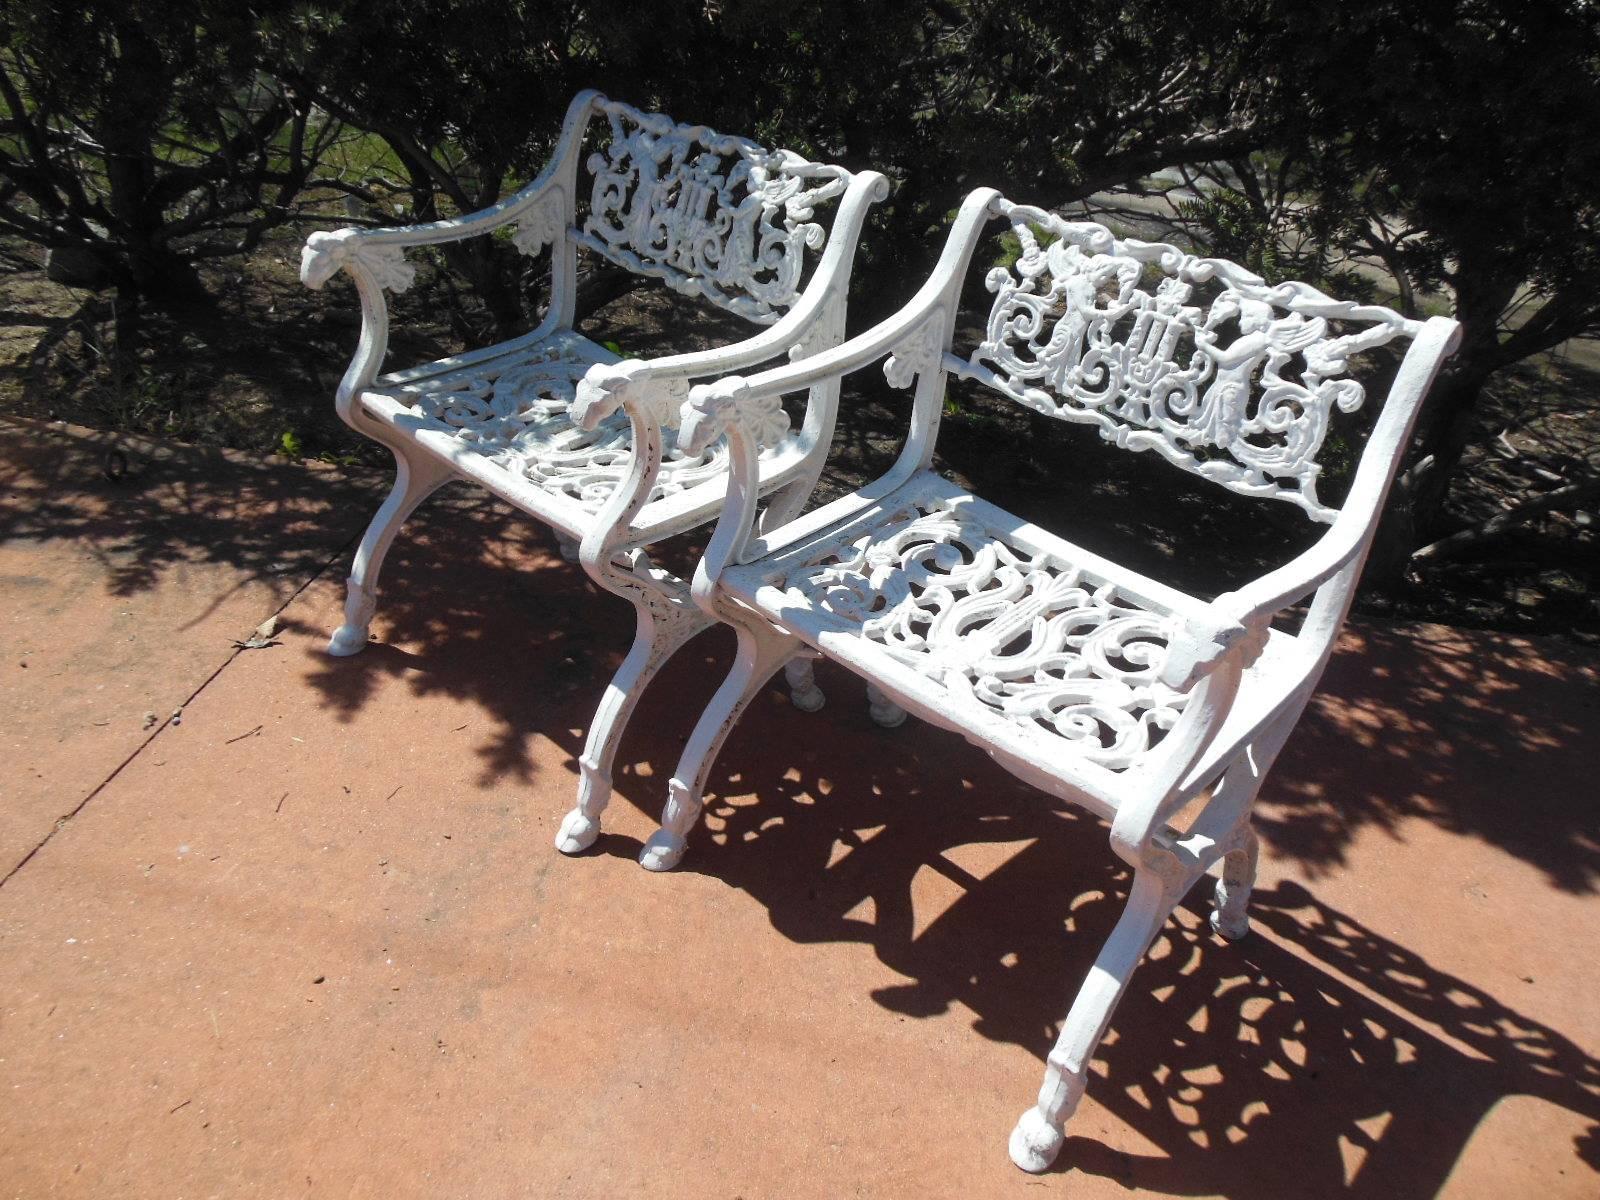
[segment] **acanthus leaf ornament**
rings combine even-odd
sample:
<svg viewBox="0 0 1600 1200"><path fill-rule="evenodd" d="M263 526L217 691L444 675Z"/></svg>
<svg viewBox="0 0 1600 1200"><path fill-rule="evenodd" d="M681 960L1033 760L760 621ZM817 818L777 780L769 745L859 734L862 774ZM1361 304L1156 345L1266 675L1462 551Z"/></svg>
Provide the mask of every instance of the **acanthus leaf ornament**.
<svg viewBox="0 0 1600 1200"><path fill-rule="evenodd" d="M910 387L916 377L930 372L938 366L942 358L945 317L943 308L935 308L893 349L883 366L884 375L890 386L901 389Z"/></svg>
<svg viewBox="0 0 1600 1200"><path fill-rule="evenodd" d="M512 241L517 250L524 255L534 257L560 239L567 223L567 208L564 195L560 188L552 187L543 193L518 219Z"/></svg>

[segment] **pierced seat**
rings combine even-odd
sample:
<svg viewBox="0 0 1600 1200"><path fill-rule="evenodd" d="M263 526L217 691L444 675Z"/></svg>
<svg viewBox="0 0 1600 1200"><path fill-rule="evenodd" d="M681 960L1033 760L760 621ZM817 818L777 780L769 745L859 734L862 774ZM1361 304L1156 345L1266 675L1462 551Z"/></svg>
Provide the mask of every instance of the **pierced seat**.
<svg viewBox="0 0 1600 1200"><path fill-rule="evenodd" d="M379 377L359 398L364 412L415 439L418 445L577 540L630 475L634 433L626 413L618 410L585 429L572 418L577 389L592 365L617 363L620 356L580 334L562 330L546 338L496 347L480 354L453 357ZM701 489L682 514L697 524L719 509L727 467L726 439L692 456L675 445L664 447L658 473L645 495L645 504ZM775 486L804 457L805 447L797 432L788 432L762 454L763 487Z"/></svg>
<svg viewBox="0 0 1600 1200"><path fill-rule="evenodd" d="M1190 697L1161 679L1171 645L1182 631L1194 636L1215 626L1205 602L1084 549L975 496L939 475L923 471L865 512L817 531L754 564L726 568L720 579L726 595L794 631L828 657L853 669L898 703L932 715L930 719L1008 757L1040 761L1103 818L1114 815L1118 798L1114 777L1152 755L1181 715ZM1293 634L1271 628L1264 648L1245 673L1264 682L1282 673L1299 648Z"/></svg>

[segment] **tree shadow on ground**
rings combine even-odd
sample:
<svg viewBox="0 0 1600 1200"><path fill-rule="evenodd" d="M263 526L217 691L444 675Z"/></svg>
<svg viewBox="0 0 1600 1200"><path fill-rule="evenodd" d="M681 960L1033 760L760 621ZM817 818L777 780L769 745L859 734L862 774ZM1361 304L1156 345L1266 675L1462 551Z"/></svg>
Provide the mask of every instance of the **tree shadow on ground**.
<svg viewBox="0 0 1600 1200"><path fill-rule="evenodd" d="M220 564L235 568L245 579L294 580L294 587L312 576L361 531L389 482L377 473L330 470L284 470L283 464L226 452L0 417L0 470L5 480L0 500L0 540L71 540L104 567L112 595L131 596L154 588L167 574L195 565Z"/></svg>
<svg viewBox="0 0 1600 1200"><path fill-rule="evenodd" d="M1600 1123L1596 1063L1561 1035L1425 961L1292 884L1258 892L1255 918L1270 935L1227 948L1205 934L1197 891L1139 973L1096 1066L1095 1099L1161 1149L1160 1156L1125 1158L1074 1136L1064 1163L1174 1193L1218 1191L1254 1200L1285 1195L1432 1195L1489 1109L1510 1095L1532 1095ZM914 723L889 736L867 724L858 681L824 669L831 707L804 718L773 688L753 705L714 772L708 818L687 865L746 892L766 908L777 931L800 942L858 941L909 981L875 994L884 1008L909 1018L964 1005L978 1033L1044 1054L1076 981L1114 921L1125 885L1096 822L1053 805L957 739ZM1348 639L1269 785L1263 834L1275 850L1321 870L1338 866L1357 830L1422 815L1545 869L1555 886L1586 893L1600 876L1578 765L1596 741L1595 670L1579 651L1431 629L1364 627ZM469 700L489 717L477 737L480 787L513 786L531 777L530 739L544 735L575 757L598 695L632 635L631 611L554 557L547 531L489 501L440 496L408 526L387 569L377 645L355 660L315 659L308 676L336 717L359 710L380 673L400 674L417 693ZM205 461L139 464L146 493L104 478L103 443L15 456L0 536L77 538L115 566L116 588L135 591L191 561L224 561L260 573L319 570L365 524L385 481L254 469L207 451ZM624 746L618 798L655 813L684 737L727 666L731 638L719 630L690 645L646 697ZM1593 1167L1600 1138L1592 1129L1576 1150ZM612 836L601 851L630 854L638 848ZM1018 1108L1030 1097L1032 1080L1018 1080ZM218 499L218 471L232 490Z"/></svg>
<svg viewBox="0 0 1600 1200"><path fill-rule="evenodd" d="M1235 946L1213 937L1206 922L1207 887L1197 885L1140 968L1095 1064L1091 1095L1161 1151L1144 1157L1111 1152L1089 1137L1070 1136L1061 1165L1171 1194L1220 1194L1252 1200L1297 1196L1426 1197L1437 1193L1483 1119L1510 1096L1533 1096L1582 1117L1590 1130L1573 1150L1590 1168L1600 1169L1600 1064L1565 1036L1430 963L1291 881L1258 891L1251 907L1258 934ZM1020 784L971 746L917 722L889 734L867 723L858 680L825 666L818 674L831 699L822 713L803 717L775 690L753 704L714 772L707 817L683 866L744 892L763 905L777 931L799 943L858 942L908 982L876 990L875 1002L910 1019L966 1008L977 1033L1046 1056L1071 997L1122 909L1129 873L1110 855L1103 824ZM660 735L694 690L685 677L642 706L632 771L622 773L622 794L652 810L661 797L676 745ZM1016 1082L1016 1110L1031 1102L1036 1077ZM618 838L604 852L632 855L638 848ZM695 665L697 675L727 653L720 647ZM997 1115L997 1138L1014 1112Z"/></svg>
<svg viewBox="0 0 1600 1200"><path fill-rule="evenodd" d="M1250 1200L1313 1195L1433 1196L1490 1110L1510 1096L1535 1096L1591 1123L1575 1154L1600 1169L1600 1066L1571 1041L1469 982L1449 975L1292 882L1258 891L1253 911L1262 935L1230 947L1208 934L1199 887L1167 927L1118 1012L1091 1085L1096 1101L1161 1149L1150 1156L1115 1155L1087 1137L1071 1136L1064 1165L1175 1194L1216 1192ZM821 714L796 714L776 686L756 699L713 772L707 814L683 869L705 873L761 902L778 932L800 943L858 942L908 981L874 993L884 1009L911 1019L964 1006L979 1034L1045 1055L1071 994L1116 918L1128 883L1098 823L1017 782L970 745L915 722L891 734L869 725L858 680L824 664L818 674L831 699ZM1422 816L1540 866L1556 888L1588 893L1600 877L1600 853L1586 835L1580 759L1595 742L1596 708L1581 701L1595 670L1578 653L1439 629L1363 626L1346 637L1326 684L1268 784L1262 834L1273 849L1319 872L1339 867L1357 831ZM493 506L444 506L419 515L395 549L376 628L381 642L356 659L313 661L307 675L337 716L358 711L379 673L399 674L416 693L471 700L493 719L478 739L480 787L526 779L531 738L550 737L575 763L594 704L632 635L631 611L553 557L543 530ZM718 629L689 644L646 695L622 745L615 803L633 803L654 817L688 730L728 665L732 638ZM631 839L607 834L597 852L632 856ZM1526 803L1508 813L1503 790L1521 779ZM1026 1106L1036 1079L1017 1080L1017 1109Z"/></svg>

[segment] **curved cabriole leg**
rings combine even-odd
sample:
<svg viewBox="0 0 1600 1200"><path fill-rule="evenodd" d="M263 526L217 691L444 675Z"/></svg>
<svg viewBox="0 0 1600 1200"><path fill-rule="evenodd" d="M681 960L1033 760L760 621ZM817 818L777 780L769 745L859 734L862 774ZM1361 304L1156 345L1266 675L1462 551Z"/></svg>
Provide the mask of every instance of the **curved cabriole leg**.
<svg viewBox="0 0 1600 1200"><path fill-rule="evenodd" d="M873 722L883 728L895 728L903 724L907 719L908 713L870 682L866 686L869 716Z"/></svg>
<svg viewBox="0 0 1600 1200"><path fill-rule="evenodd" d="M734 665L699 720L685 748L669 787L669 798L662 816L662 827L651 836L640 856L640 864L652 871L668 871L677 865L685 851L687 836L700 815L706 781L721 746L746 706L778 669L802 649L802 642L773 630L756 631L741 625L735 626L739 648Z"/></svg>
<svg viewBox="0 0 1600 1200"><path fill-rule="evenodd" d="M1135 872L1132 890L1123 913L1081 987L1048 1060L1044 1081L1037 1104L1022 1115L1011 1135L1008 1149L1014 1164L1026 1171L1037 1173L1050 1167L1065 1140L1063 1130L1086 1089L1088 1065L1136 966L1182 894L1153 871L1141 868Z"/></svg>
<svg viewBox="0 0 1600 1200"><path fill-rule="evenodd" d="M633 597L637 612L636 636L631 649L611 681L593 718L580 762L580 781L576 806L565 816L554 843L561 852L573 855L589 848L599 836L602 814L610 799L612 764L624 730L645 688L671 656L694 636L714 623L689 603L671 603L664 598L647 601Z"/></svg>
<svg viewBox="0 0 1600 1200"><path fill-rule="evenodd" d="M790 689L791 701L794 707L804 712L816 712L825 705L825 695L814 680L814 661L810 656L802 654L790 660L784 668L786 681Z"/></svg>
<svg viewBox="0 0 1600 1200"><path fill-rule="evenodd" d="M360 652L367 644L370 623L375 613L378 578L385 558L399 529L419 504L453 476L450 466L419 452L411 457L391 447L396 460L396 479L388 496L370 523L356 552L348 580L344 622L332 635L327 650L331 656L349 656Z"/></svg>
<svg viewBox="0 0 1600 1200"><path fill-rule="evenodd" d="M1213 930L1225 939L1238 940L1249 932L1248 902L1255 879L1259 852L1258 838L1253 830L1246 829L1240 847L1224 855L1223 870L1214 890L1214 906L1209 920Z"/></svg>

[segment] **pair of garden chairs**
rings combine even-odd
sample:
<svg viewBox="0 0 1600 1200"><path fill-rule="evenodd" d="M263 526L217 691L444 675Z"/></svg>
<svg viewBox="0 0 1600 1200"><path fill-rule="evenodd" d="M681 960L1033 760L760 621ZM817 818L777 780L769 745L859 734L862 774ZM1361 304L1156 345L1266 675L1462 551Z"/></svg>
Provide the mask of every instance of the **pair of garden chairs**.
<svg viewBox="0 0 1600 1200"><path fill-rule="evenodd" d="M573 100L550 166L521 192L483 212L430 224L312 234L301 274L315 288L343 268L357 285L364 319L358 350L337 391L340 417L394 453L398 478L358 547L332 654L354 654L367 643L381 564L399 527L423 499L449 479L468 478L550 527L598 584L634 603L638 634L598 707L581 757L577 804L561 825L556 846L576 854L597 839L619 737L645 686L685 641L717 621L735 629L738 657L689 738L641 863L655 871L676 866L697 822L711 765L742 710L782 667L798 709L821 707L811 660L823 655L865 679L875 720L893 726L908 712L972 740L1019 777L1108 821L1112 848L1134 872L1126 908L1077 994L1048 1062L1043 1088L1010 1137L1011 1158L1029 1172L1052 1163L1111 1014L1152 939L1192 884L1220 863L1211 924L1225 938L1242 936L1258 848L1249 817L1260 786L1330 657L1422 397L1459 336L1453 320L1412 321L1384 307L1337 301L1300 282L1270 285L1242 267L1012 202L986 187L965 197L931 275L895 315L845 341L846 298L856 244L871 204L887 196L887 181L641 111L591 92ZM933 456L950 380L968 381L1051 417L1094 425L1108 443L1152 454L1239 494L1293 505L1328 528L1308 551L1243 587L1209 599L1184 593L1013 515L934 472ZM512 342L381 375L388 327L384 293L412 283L406 249L506 231L520 252L551 255L551 305L540 327ZM572 328L580 250L699 298L758 327L750 338L707 351L625 362ZM890 384L913 391L909 438L882 477L813 511L803 512L828 456L843 377L881 362ZM1349 373L1352 355L1409 340L1340 507L1318 497L1319 455L1334 416L1361 408L1366 391ZM961 290L985 233L1009 230L1019 255L983 276L992 300L977 348L955 351ZM692 581L656 566L647 547L715 521ZM804 418L793 424L782 400L805 393Z"/></svg>

